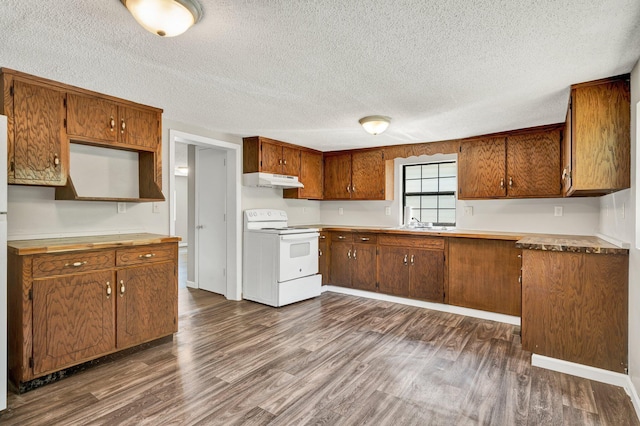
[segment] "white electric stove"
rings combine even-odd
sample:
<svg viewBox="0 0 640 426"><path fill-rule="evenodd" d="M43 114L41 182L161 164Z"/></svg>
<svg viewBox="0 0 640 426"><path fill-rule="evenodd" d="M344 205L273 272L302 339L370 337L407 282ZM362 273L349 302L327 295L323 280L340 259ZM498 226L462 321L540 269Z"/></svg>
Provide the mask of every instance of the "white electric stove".
<svg viewBox="0 0 640 426"><path fill-rule="evenodd" d="M319 296L321 291L321 277L318 273L318 241L319 233L317 228L307 228L289 227L286 211L270 209L245 210L244 218L243 273L243 298L276 307Z"/></svg>

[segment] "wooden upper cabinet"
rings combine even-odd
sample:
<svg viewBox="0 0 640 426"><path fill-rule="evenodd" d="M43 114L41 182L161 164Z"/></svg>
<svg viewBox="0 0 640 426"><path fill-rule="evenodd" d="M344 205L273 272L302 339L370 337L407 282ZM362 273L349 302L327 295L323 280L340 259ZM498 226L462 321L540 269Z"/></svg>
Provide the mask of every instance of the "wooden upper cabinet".
<svg viewBox="0 0 640 426"><path fill-rule="evenodd" d="M71 140L83 142L104 143L115 146L119 145L123 148L131 148L154 151L159 143L160 129L160 116L157 110L131 107L107 99L68 93L67 109L68 135Z"/></svg>
<svg viewBox="0 0 640 426"><path fill-rule="evenodd" d="M506 160L506 149L504 136L473 141L466 141L461 143L458 164L459 199L476 199L505 197L507 193L505 172Z"/></svg>
<svg viewBox="0 0 640 426"><path fill-rule="evenodd" d="M347 154L325 155L324 160L324 199L351 199L351 153L345 153Z"/></svg>
<svg viewBox="0 0 640 426"><path fill-rule="evenodd" d="M282 174L282 145L262 141L259 148L260 152L260 164L259 171L271 173Z"/></svg>
<svg viewBox="0 0 640 426"><path fill-rule="evenodd" d="M59 90L3 74L5 87L3 113L8 116L8 184L28 184L48 186L61 186L66 184L69 165L69 148L64 125L65 109L65 93Z"/></svg>
<svg viewBox="0 0 640 426"><path fill-rule="evenodd" d="M567 123L569 127L567 133L570 137L565 140L565 155L563 175L565 179L564 187L565 195L601 195L630 187L630 100L629 75L591 82L572 86L570 108Z"/></svg>
<svg viewBox="0 0 640 426"><path fill-rule="evenodd" d="M248 173L259 172L281 174L292 176L299 176L301 163L301 148L295 145L259 136L243 138L243 172Z"/></svg>
<svg viewBox="0 0 640 426"><path fill-rule="evenodd" d="M561 129L550 131L507 136L507 192L509 197L557 197L561 195L561 156L560 149Z"/></svg>
<svg viewBox="0 0 640 426"><path fill-rule="evenodd" d="M301 150L300 153L299 181L304 184L304 188L285 189L283 192L284 198L315 199L323 199L323 155L319 152L305 150Z"/></svg>
<svg viewBox="0 0 640 426"><path fill-rule="evenodd" d="M300 173L301 159L300 160L301 153L300 149L283 146L282 149L282 174L292 176L299 176Z"/></svg>
<svg viewBox="0 0 640 426"><path fill-rule="evenodd" d="M393 200L393 160L386 161L383 149L358 151L338 152L325 155L324 175L325 179L324 192L324 199L384 200Z"/></svg>

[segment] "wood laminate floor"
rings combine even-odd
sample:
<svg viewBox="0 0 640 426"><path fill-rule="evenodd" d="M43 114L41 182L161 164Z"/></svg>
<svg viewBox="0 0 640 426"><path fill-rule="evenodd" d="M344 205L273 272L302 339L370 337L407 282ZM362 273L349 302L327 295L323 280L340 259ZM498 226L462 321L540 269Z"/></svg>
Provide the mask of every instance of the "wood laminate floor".
<svg viewBox="0 0 640 426"><path fill-rule="evenodd" d="M630 400L623 389L530 366L530 354L522 351L516 326L327 292L318 298L277 309L246 301L233 302L204 291L180 288L180 324L173 341L96 367L22 395L10 394L9 409L0 416L1 425L193 425L300 425L304 424L335 425L639 425Z"/></svg>

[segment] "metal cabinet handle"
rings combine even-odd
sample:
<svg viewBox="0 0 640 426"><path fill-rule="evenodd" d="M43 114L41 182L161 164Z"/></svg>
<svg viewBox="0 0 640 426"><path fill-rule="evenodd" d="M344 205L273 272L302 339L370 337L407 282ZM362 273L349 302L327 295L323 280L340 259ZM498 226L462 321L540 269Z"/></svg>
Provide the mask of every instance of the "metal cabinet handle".
<svg viewBox="0 0 640 426"><path fill-rule="evenodd" d="M351 248L348 252L348 258L351 259Z"/></svg>
<svg viewBox="0 0 640 426"><path fill-rule="evenodd" d="M513 178L511 177L509 177L509 187L512 188L513 186Z"/></svg>
<svg viewBox="0 0 640 426"><path fill-rule="evenodd" d="M354 192L355 194L356 190L355 185L351 185L351 189L353 193Z"/></svg>
<svg viewBox="0 0 640 426"><path fill-rule="evenodd" d="M125 292L125 286L123 280L120 280L120 295L122 298Z"/></svg>
<svg viewBox="0 0 640 426"><path fill-rule="evenodd" d="M83 262L78 261L80 262L68 263L67 263L63 266L68 267L79 267L84 265L87 264L87 261L81 261Z"/></svg>
<svg viewBox="0 0 640 426"><path fill-rule="evenodd" d="M155 256L155 254L153 253L148 253L146 254L137 256L141 259L144 258L151 258Z"/></svg>
<svg viewBox="0 0 640 426"><path fill-rule="evenodd" d="M282 165L283 161L282 159L279 159L278 162L279 165Z"/></svg>
<svg viewBox="0 0 640 426"><path fill-rule="evenodd" d="M353 251L353 259L355 260L357 259L356 254L357 254L357 250L355 248Z"/></svg>
<svg viewBox="0 0 640 426"><path fill-rule="evenodd" d="M347 237L340 235L339 234L338 239L344 239Z"/></svg>
<svg viewBox="0 0 640 426"><path fill-rule="evenodd" d="M318 249L319 255L320 256L324 255L323 254L322 250L320 249Z"/></svg>
<svg viewBox="0 0 640 426"><path fill-rule="evenodd" d="M126 126L125 120L123 119L121 119L121 133L124 133Z"/></svg>
<svg viewBox="0 0 640 426"><path fill-rule="evenodd" d="M108 280L106 283L106 295L107 299L109 299L112 293L112 289L111 288L110 283Z"/></svg>
<svg viewBox="0 0 640 426"><path fill-rule="evenodd" d="M287 163L286 159L284 159L283 162L284 165L288 164Z"/></svg>
<svg viewBox="0 0 640 426"><path fill-rule="evenodd" d="M55 168L56 167L60 164L60 158L59 160L58 154L54 154L53 163Z"/></svg>
<svg viewBox="0 0 640 426"><path fill-rule="evenodd" d="M500 188L503 189L504 189L505 185L504 187L504 178L501 178L500 181Z"/></svg>
<svg viewBox="0 0 640 426"><path fill-rule="evenodd" d="M109 123L110 127L110 131L113 132L115 128L115 120L113 116L110 116L110 120Z"/></svg>
<svg viewBox="0 0 640 426"><path fill-rule="evenodd" d="M408 264L408 255L405 254L404 257L403 262L406 267Z"/></svg>
<svg viewBox="0 0 640 426"><path fill-rule="evenodd" d="M414 259L414 255L412 254L410 258L410 262L412 266L413 265L415 264Z"/></svg>
<svg viewBox="0 0 640 426"><path fill-rule="evenodd" d="M350 185L347 185L346 189L348 193L349 192L350 193L351 192L350 187Z"/></svg>
<svg viewBox="0 0 640 426"><path fill-rule="evenodd" d="M318 238L322 239L326 239L326 236L324 235L320 235L320 237Z"/></svg>
<svg viewBox="0 0 640 426"><path fill-rule="evenodd" d="M370 238L364 237L359 238L362 240L360 241L370 241Z"/></svg>

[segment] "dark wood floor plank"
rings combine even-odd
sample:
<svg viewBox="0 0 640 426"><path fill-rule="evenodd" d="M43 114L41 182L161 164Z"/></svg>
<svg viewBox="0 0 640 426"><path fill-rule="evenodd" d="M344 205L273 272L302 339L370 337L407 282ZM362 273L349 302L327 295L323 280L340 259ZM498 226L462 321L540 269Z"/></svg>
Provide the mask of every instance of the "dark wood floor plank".
<svg viewBox="0 0 640 426"><path fill-rule="evenodd" d="M247 301L228 301L222 296L183 287L179 291L179 332L168 342L86 370L68 378L22 395L11 394L8 399L9 409L0 414L0 425L107 425L267 425L352 425L356 424L387 425L616 425L640 426L629 397L619 388L530 366L530 354L520 348L520 327L403 305L332 293L277 309Z"/></svg>

